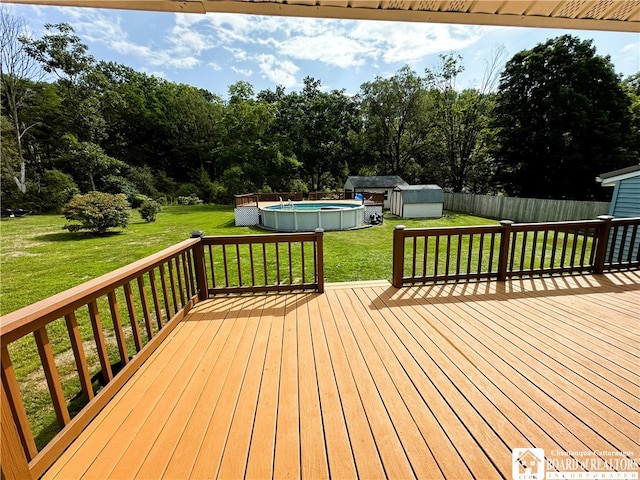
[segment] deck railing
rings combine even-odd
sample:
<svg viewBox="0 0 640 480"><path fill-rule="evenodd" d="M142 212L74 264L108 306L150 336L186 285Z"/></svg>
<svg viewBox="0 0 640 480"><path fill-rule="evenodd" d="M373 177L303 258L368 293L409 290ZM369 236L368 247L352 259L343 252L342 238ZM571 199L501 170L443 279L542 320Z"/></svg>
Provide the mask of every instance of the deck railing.
<svg viewBox="0 0 640 480"><path fill-rule="evenodd" d="M413 229L397 226L394 232L393 263L393 285L399 287L409 284L443 281L486 279L497 279L503 281L510 277L544 275L568 273L601 273L605 271L640 267L638 227L640 223L640 218L618 219L602 215L598 220L587 221L526 224L515 224L510 221L502 221L500 225L490 226Z"/></svg>
<svg viewBox="0 0 640 480"><path fill-rule="evenodd" d="M322 230L306 234L204 237L201 232L194 232L191 239L125 267L0 318L2 391L1 446L3 478L36 478L42 475L135 372L198 301L206 299L210 294L302 290L324 291ZM42 386L49 391L49 406L35 405L33 393L24 385L24 361L40 362L43 373ZM57 434L35 439L31 425L38 410L43 408L55 413Z"/></svg>
<svg viewBox="0 0 640 480"><path fill-rule="evenodd" d="M204 237L202 244L208 274L206 291L210 294L225 293L253 293L270 291L311 290L322 292L324 288L323 249L323 229L318 229L312 233L282 234Z"/></svg>
<svg viewBox="0 0 640 480"><path fill-rule="evenodd" d="M89 423L142 364L198 300L193 249L200 239L191 239L130 265L2 317L1 321L2 389L2 461L3 477L11 478L7 472L14 472L17 478L38 478ZM30 356L37 362L39 358L59 430L55 439L41 448L46 441L34 439L24 399L25 387L20 385L14 367L14 360L24 364ZM65 363L60 357L71 357ZM34 340L36 349L29 348ZM72 355L58 355L72 351ZM77 392L76 398L68 398Z"/></svg>

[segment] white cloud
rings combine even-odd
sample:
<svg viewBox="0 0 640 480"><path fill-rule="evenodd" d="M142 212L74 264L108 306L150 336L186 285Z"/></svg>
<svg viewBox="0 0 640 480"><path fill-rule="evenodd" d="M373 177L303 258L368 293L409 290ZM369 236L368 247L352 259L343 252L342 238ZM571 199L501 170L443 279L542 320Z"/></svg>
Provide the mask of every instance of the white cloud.
<svg viewBox="0 0 640 480"><path fill-rule="evenodd" d="M640 53L640 42L634 42L636 43L631 43L624 46L620 51L620 53L626 54L631 53L636 54L636 55Z"/></svg>
<svg viewBox="0 0 640 480"><path fill-rule="evenodd" d="M268 79L277 84L286 87L294 87L297 83L295 75L299 69L293 62L286 60L281 60L270 54L261 54L256 57L259 67L263 77Z"/></svg>
<svg viewBox="0 0 640 480"><path fill-rule="evenodd" d="M73 19L73 25L77 32L82 38L90 41L103 43L109 48L120 54L133 56L150 66L163 66L179 69L192 69L202 63L200 57L203 52L214 47L212 38L205 35L192 28L197 22L187 19L186 15L176 17L176 22L171 30L165 38L166 46L154 44L146 45L131 41L126 30L122 28L120 15L108 14L96 10L71 8L68 13Z"/></svg>
<svg viewBox="0 0 640 480"><path fill-rule="evenodd" d="M319 61L326 64L343 68L350 68L362 66L365 62L365 58L371 55L372 52L368 46L348 37L335 35L331 33L326 33L320 36L312 37L295 36L276 44L276 48L280 54L286 56L297 59Z"/></svg>
<svg viewBox="0 0 640 480"><path fill-rule="evenodd" d="M250 69L243 69L238 67L232 66L231 69L235 72L245 76L250 77L252 74L253 76L253 71Z"/></svg>

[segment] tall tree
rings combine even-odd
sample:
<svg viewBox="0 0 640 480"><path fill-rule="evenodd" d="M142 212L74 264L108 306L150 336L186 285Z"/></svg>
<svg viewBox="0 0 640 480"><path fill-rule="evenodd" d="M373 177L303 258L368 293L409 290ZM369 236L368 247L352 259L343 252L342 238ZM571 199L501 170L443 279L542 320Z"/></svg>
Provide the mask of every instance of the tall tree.
<svg viewBox="0 0 640 480"><path fill-rule="evenodd" d="M25 107L34 98L34 92L31 86L33 81L42 77L42 72L37 62L29 56L23 42L27 33L25 20L10 13L4 6L0 6L0 65L2 102L6 109L6 115L13 128L13 136L15 140L15 158L17 162L8 161L3 157L4 166L9 172L20 192L26 193L27 187L27 162L25 156L25 135L37 124L25 121L22 114ZM14 169L14 163L18 164Z"/></svg>
<svg viewBox="0 0 640 480"><path fill-rule="evenodd" d="M55 75L63 91L63 105L70 120L69 124L72 134L82 141L98 142L105 137L105 125L100 111L101 107L93 84L87 81L94 68L95 60L93 56L88 53L88 48L75 33L71 25L64 23L58 24L45 24L46 34L40 39L23 38L23 43L29 56L40 63L45 72Z"/></svg>
<svg viewBox="0 0 640 480"><path fill-rule="evenodd" d="M428 99L424 80L406 65L390 78L377 77L374 81L364 83L361 87L361 99L366 132L369 148L377 158L380 164L379 173L400 175L406 177L407 182L420 176L420 165L424 162L428 148L429 123L427 103Z"/></svg>
<svg viewBox="0 0 640 480"><path fill-rule="evenodd" d="M485 153L483 142L487 137L486 132L492 99L491 91L497 78L497 67L503 54L503 50L497 50L493 55L487 67L484 78L478 89L470 88L459 90L457 83L458 75L463 72L462 57L452 54L440 56L440 63L436 70L426 70L426 80L431 89L433 116L432 142L435 146L433 155L426 169L425 178L430 170L440 171L440 182L457 193L465 189L473 189L473 185L477 185L477 175L491 176L490 160Z"/></svg>
<svg viewBox="0 0 640 480"><path fill-rule="evenodd" d="M501 77L495 113L495 124L500 145L497 154L503 175L504 189L510 194L551 198L585 199L600 197L604 194L594 178L600 173L630 164L624 146L630 127L629 97L625 93L608 57L597 56L591 41L583 41L569 35L564 35L517 54L507 63Z"/></svg>

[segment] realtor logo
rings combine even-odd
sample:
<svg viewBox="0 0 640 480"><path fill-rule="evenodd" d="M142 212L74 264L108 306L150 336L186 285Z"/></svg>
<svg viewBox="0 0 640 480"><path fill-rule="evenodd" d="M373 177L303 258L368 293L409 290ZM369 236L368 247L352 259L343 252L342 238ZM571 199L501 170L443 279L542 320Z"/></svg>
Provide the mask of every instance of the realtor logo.
<svg viewBox="0 0 640 480"><path fill-rule="evenodd" d="M544 480L545 474L544 449L538 448L516 448L512 450L512 480Z"/></svg>

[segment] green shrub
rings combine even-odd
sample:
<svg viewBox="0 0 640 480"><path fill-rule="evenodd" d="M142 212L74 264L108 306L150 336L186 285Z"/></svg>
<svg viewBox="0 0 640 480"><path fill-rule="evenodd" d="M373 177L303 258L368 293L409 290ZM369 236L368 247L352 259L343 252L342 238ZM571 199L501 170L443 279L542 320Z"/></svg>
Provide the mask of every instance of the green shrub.
<svg viewBox="0 0 640 480"><path fill-rule="evenodd" d="M201 204L204 202L203 201L199 199L199 197L194 194L192 194L188 196L179 196L177 200L178 205L196 205Z"/></svg>
<svg viewBox="0 0 640 480"><path fill-rule="evenodd" d="M65 205L63 211L65 219L76 223L67 224L63 228L73 232L81 230L88 230L95 233L104 233L110 229L120 227L125 228L129 225L130 219L129 204L124 194L111 194L94 191L81 196L75 197Z"/></svg>
<svg viewBox="0 0 640 480"><path fill-rule="evenodd" d="M138 209L139 213L144 221L150 223L155 222L157 214L161 211L162 207L161 204L154 200L150 199L143 202Z"/></svg>
<svg viewBox="0 0 640 480"><path fill-rule="evenodd" d="M54 212L59 213L64 205L80 192L71 175L62 172L56 169L45 170L42 180L42 186L40 192L40 211L47 212Z"/></svg>

